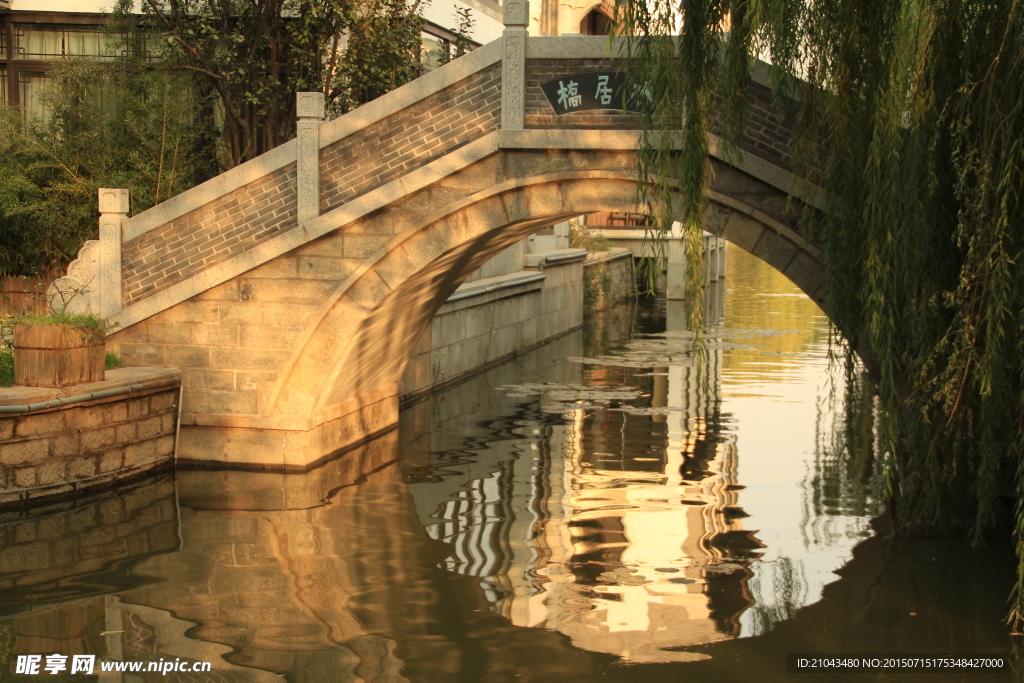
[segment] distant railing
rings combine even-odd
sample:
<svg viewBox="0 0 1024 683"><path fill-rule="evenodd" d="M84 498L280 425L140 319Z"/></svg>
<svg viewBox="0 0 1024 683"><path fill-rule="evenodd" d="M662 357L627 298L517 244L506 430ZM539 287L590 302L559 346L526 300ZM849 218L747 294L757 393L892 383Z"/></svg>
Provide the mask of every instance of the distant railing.
<svg viewBox="0 0 1024 683"><path fill-rule="evenodd" d="M646 214L618 212L609 212L597 212L590 214L585 217L585 224L589 227L618 227L622 228L639 227L645 227L650 225L650 218Z"/></svg>

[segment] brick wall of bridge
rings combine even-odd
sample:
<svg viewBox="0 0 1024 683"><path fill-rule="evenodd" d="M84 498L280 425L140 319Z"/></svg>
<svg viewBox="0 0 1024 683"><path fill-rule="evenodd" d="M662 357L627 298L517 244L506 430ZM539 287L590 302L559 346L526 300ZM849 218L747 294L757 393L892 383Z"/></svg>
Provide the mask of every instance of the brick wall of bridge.
<svg viewBox="0 0 1024 683"><path fill-rule="evenodd" d="M291 163L251 184L247 185L181 216L124 244L122 249L123 293L124 305L129 305L174 285L200 272L225 261L277 235L294 226L296 215L296 163Z"/></svg>
<svg viewBox="0 0 1024 683"><path fill-rule="evenodd" d="M321 150L321 211L329 211L499 128L502 66L496 63L379 121L366 126ZM131 305L241 254L295 226L296 213L296 167L293 163L270 173L255 182L222 196L124 244L122 257L124 305ZM540 84L567 74L614 70L623 66L623 59L528 59L526 66L526 128L636 129L639 123L635 114L613 111L591 111L555 116L542 91ZM750 85L749 122L742 141L743 149L783 168L789 168L795 105L787 108L781 117L776 113L769 88L755 82Z"/></svg>
<svg viewBox="0 0 1024 683"><path fill-rule="evenodd" d="M489 67L386 118L364 128L321 150L321 210L329 211L497 129L500 116L500 64ZM296 163L291 163L248 185L216 199L130 241L122 246L123 304L130 305L249 250L295 226L296 218Z"/></svg>
<svg viewBox="0 0 1024 683"><path fill-rule="evenodd" d="M498 129L500 118L501 82L501 65L497 64L475 74L347 137L321 150L321 209L326 212L432 161L475 139Z"/></svg>
<svg viewBox="0 0 1024 683"><path fill-rule="evenodd" d="M749 86L748 97L747 122L742 139L741 145L744 151L757 156L787 170L791 170L791 153L790 149L797 113L797 104L790 102L785 103L781 111L774 105L770 88L753 81ZM720 133L720 126L713 124L713 129ZM720 107L721 97L715 104Z"/></svg>

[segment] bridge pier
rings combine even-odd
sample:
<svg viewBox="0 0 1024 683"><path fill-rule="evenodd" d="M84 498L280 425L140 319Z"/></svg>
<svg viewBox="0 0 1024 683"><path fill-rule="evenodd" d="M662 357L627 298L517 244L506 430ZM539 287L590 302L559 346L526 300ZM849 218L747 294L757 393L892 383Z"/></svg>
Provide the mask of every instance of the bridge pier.
<svg viewBox="0 0 1024 683"><path fill-rule="evenodd" d="M213 465L218 464L280 472L304 472L393 430L398 424L400 384L392 383L360 394L326 411L308 418L284 420L259 416L183 414L178 453L179 463Z"/></svg>

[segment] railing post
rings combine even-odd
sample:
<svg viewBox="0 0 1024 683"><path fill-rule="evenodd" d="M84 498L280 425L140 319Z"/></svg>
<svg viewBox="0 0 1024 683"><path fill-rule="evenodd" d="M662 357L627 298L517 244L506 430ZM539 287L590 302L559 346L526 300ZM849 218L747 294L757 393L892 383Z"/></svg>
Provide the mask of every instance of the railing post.
<svg viewBox="0 0 1024 683"><path fill-rule="evenodd" d="M505 0L504 9L504 49L502 71L502 108L501 129L506 130L521 130L525 128L525 67L529 17L529 4L527 0Z"/></svg>
<svg viewBox="0 0 1024 683"><path fill-rule="evenodd" d="M302 224L320 215L319 186L319 129L323 122L325 109L323 92L296 92L297 116L297 223Z"/></svg>
<svg viewBox="0 0 1024 683"><path fill-rule="evenodd" d="M129 191L125 189L101 188L98 192L98 198L100 215L99 224L99 237L98 280L100 316L104 318L112 316L122 309L122 243L124 226L128 219L129 205Z"/></svg>

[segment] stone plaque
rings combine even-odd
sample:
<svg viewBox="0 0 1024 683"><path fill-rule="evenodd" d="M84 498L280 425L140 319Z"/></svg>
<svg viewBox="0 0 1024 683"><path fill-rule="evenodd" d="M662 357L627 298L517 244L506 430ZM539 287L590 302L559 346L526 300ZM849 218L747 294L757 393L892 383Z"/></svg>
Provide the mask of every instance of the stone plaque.
<svg viewBox="0 0 1024 683"><path fill-rule="evenodd" d="M635 98L627 96L626 78L625 74L613 72L595 72L564 76L541 85L547 100L558 116L579 111L607 109L633 111L640 111Z"/></svg>

